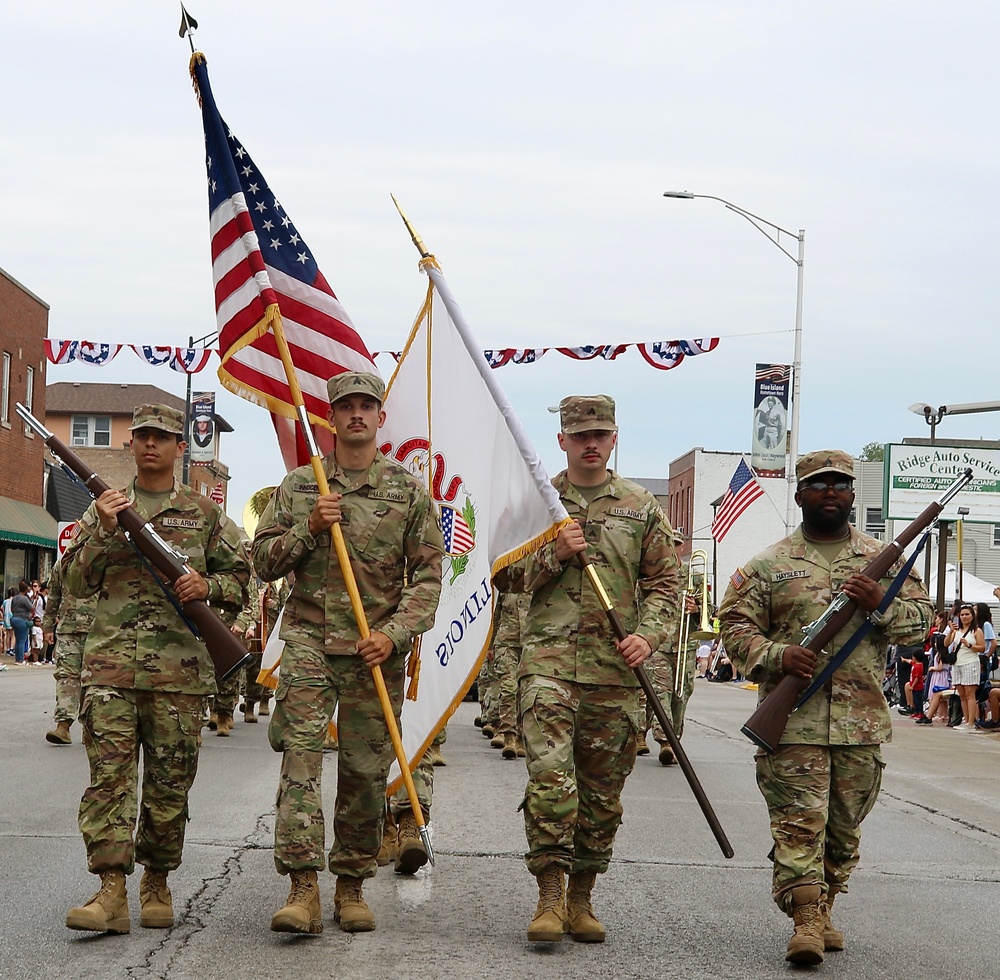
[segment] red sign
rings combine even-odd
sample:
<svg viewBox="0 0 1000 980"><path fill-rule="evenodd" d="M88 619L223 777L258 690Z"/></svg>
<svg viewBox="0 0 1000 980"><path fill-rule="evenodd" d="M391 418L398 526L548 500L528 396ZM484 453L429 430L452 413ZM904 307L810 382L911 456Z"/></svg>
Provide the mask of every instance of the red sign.
<svg viewBox="0 0 1000 980"><path fill-rule="evenodd" d="M60 557L64 554L78 526L78 522L60 522L58 527L57 542L57 552Z"/></svg>

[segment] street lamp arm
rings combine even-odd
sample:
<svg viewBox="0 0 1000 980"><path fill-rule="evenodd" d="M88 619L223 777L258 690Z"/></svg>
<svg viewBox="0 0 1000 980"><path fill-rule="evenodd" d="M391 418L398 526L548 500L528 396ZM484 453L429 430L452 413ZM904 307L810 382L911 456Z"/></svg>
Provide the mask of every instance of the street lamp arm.
<svg viewBox="0 0 1000 980"><path fill-rule="evenodd" d="M686 191L680 192L663 192L665 197L689 199L706 199L718 201L732 211L742 216L752 224L796 264L800 264L800 259L783 247L778 240L778 235L785 234L798 240L799 236L788 230L725 199L714 195L698 194ZM765 225L779 234L773 237L760 226Z"/></svg>

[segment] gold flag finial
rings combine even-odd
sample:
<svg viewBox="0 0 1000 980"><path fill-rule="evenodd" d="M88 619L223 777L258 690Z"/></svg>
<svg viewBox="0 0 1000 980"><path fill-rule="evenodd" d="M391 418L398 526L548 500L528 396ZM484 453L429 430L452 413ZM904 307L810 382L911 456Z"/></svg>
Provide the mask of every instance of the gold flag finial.
<svg viewBox="0 0 1000 980"><path fill-rule="evenodd" d="M394 195L390 194L394 204L407 229L414 244L420 253L421 258L430 258L431 254L427 249L422 240L413 227Z"/></svg>

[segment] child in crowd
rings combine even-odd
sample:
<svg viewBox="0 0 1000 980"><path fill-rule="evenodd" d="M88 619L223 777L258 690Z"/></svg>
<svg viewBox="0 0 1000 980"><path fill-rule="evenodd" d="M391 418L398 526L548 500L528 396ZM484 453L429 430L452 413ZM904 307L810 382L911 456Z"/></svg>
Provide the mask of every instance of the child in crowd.
<svg viewBox="0 0 1000 980"><path fill-rule="evenodd" d="M924 717L923 707L924 701L925 675L927 664L927 656L925 652L917 649L909 659L910 667L910 677L905 686L905 693L907 704L907 710L903 712L911 714L916 721Z"/></svg>
<svg viewBox="0 0 1000 980"><path fill-rule="evenodd" d="M944 642L944 636L939 634L934 637L934 658L933 665L928 668L925 689L930 691L929 705L925 711L925 717L916 719L916 724L932 724L941 704L944 692L951 689L951 666L949 660L954 659Z"/></svg>
<svg viewBox="0 0 1000 980"><path fill-rule="evenodd" d="M42 619L35 617L30 632L30 662L34 665L40 664L42 658L44 647L44 638L42 628Z"/></svg>

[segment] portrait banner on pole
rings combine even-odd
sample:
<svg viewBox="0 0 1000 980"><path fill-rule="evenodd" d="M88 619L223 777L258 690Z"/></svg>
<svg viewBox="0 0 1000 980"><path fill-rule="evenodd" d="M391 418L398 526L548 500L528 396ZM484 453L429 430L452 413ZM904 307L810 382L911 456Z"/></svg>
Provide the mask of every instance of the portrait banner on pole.
<svg viewBox="0 0 1000 980"><path fill-rule="evenodd" d="M751 444L751 464L756 475L765 478L784 478L786 474L786 438L790 391L791 366L787 365L757 363L754 386L754 409Z"/></svg>

